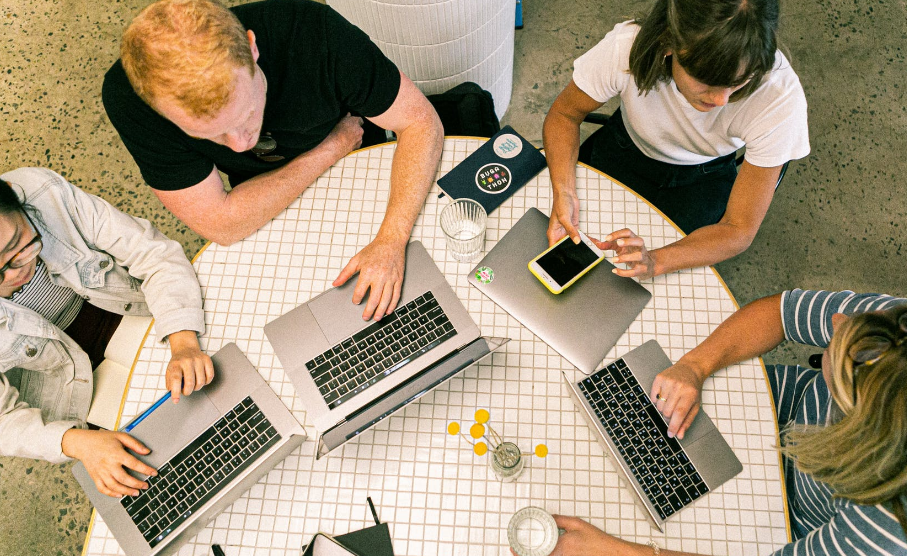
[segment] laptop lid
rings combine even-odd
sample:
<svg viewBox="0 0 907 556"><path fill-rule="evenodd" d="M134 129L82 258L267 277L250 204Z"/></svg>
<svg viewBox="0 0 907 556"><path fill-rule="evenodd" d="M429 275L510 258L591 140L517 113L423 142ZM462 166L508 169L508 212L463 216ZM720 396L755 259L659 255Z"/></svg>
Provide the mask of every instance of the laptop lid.
<svg viewBox="0 0 907 556"><path fill-rule="evenodd" d="M528 262L548 248L546 233L549 218L535 208L530 208L468 275L468 281L529 329L585 374L589 374L596 368L642 310L651 297L651 293L632 279L620 277L612 273L614 266L605 259L572 286L559 295L552 294L528 269Z"/></svg>
<svg viewBox="0 0 907 556"><path fill-rule="evenodd" d="M143 462L160 471L164 465L239 403L250 397L281 438L241 472L223 482L213 495L152 548L124 507L123 500L101 494L82 463L78 462L73 468L73 474L127 555L140 556L172 554L210 520L250 487L271 468L306 439L304 430L236 345L231 343L212 356L216 376L209 385L189 396L183 396L178 404L167 401L156 409L129 433L152 450L147 456L134 454ZM185 486L186 495L199 493ZM145 476L129 471L133 476L145 480Z"/></svg>
<svg viewBox="0 0 907 556"><path fill-rule="evenodd" d="M339 351L339 361L344 361L350 351L343 346L351 336L365 334L368 328L378 326L375 322L362 320L363 305L354 305L351 301L356 281L355 277L342 286L330 289L269 323L263 328L267 337L317 430L325 431L341 422L349 415L358 411L409 381L412 377L479 337L479 329L422 244L416 240L408 244L406 254L406 268L396 315L410 304L422 302L428 292L443 311L455 332L439 344L371 384L354 395L332 406L325 398L312 373L317 357L332 358L324 353ZM389 322L391 318L385 317L382 322Z"/></svg>

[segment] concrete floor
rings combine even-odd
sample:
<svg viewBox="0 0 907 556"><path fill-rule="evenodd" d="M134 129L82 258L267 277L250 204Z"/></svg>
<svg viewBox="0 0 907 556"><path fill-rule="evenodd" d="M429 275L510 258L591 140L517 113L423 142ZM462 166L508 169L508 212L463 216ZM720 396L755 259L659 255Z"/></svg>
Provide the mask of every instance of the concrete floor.
<svg viewBox="0 0 907 556"><path fill-rule="evenodd" d="M905 41L907 34L907 7L903 0L830 0L823 2L783 2L783 44L803 84L808 101L812 154L791 166L755 242L746 253L717 267L740 303L790 287L841 289L907 294L904 270L907 200L902 183L907 170L904 153L907 124ZM204 243L167 213L142 182L139 173L104 114L100 98L102 76L117 56L119 37L126 23L147 0L118 0L101 6L84 0L4 0L0 10L0 107L3 143L0 172L23 166L47 166L132 214L149 219L193 255ZM541 146L541 125L548 106L571 77L573 60L593 45L615 24L646 8L648 0L524 0L525 28L516 34L513 99L504 121ZM0 457L0 556L80 554L91 508L66 466ZM799 353L783 347L774 356L802 360Z"/></svg>

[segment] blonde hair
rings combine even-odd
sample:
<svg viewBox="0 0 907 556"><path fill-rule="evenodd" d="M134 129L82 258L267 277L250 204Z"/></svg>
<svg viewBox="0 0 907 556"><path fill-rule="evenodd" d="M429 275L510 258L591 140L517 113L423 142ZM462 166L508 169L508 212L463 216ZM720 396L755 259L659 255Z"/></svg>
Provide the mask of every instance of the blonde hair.
<svg viewBox="0 0 907 556"><path fill-rule="evenodd" d="M121 46L121 59L124 70L135 92L148 104L153 107L155 101L164 98L173 100L192 117L212 118L228 103L234 84L234 73L237 68L246 68L254 77L255 65L245 28L233 13L215 0L160 0L142 10L125 31Z"/></svg>
<svg viewBox="0 0 907 556"><path fill-rule="evenodd" d="M795 461L798 469L829 485L835 492L835 496L866 505L890 503L907 536L907 518L904 511L903 498L907 493L907 367L907 306L900 306L881 312L860 314L849 319L836 330L829 346L829 359L831 370L830 393L844 416L837 422L824 427L810 426L793 426L787 430L784 452Z"/></svg>

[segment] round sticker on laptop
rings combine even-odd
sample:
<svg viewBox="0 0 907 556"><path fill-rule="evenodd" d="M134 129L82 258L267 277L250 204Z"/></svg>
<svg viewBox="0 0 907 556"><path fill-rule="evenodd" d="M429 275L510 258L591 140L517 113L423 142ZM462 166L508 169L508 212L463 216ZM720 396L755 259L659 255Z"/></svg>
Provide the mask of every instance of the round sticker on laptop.
<svg viewBox="0 0 907 556"><path fill-rule="evenodd" d="M491 194L498 194L506 191L511 183L511 172L504 164L492 163L481 167L477 173L475 179L477 187L483 192Z"/></svg>
<svg viewBox="0 0 907 556"><path fill-rule="evenodd" d="M483 284L487 284L491 283L494 279L494 272L491 268L482 266L476 269L475 273L475 277L477 281Z"/></svg>
<svg viewBox="0 0 907 556"><path fill-rule="evenodd" d="M493 146L494 153L501 158L508 159L516 157L522 151L522 141L516 135L510 134L504 134L495 139Z"/></svg>

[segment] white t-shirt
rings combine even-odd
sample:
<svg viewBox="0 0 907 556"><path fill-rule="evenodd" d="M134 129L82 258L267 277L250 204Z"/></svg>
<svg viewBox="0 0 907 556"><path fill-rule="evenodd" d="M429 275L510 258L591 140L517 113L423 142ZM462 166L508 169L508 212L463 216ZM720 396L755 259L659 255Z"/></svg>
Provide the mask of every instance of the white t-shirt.
<svg viewBox="0 0 907 556"><path fill-rule="evenodd" d="M774 69L766 75L762 85L747 98L704 112L697 110L681 94L673 80L668 83L662 82L642 96L629 69L629 53L640 27L631 21L617 24L598 44L575 61L573 79L580 89L599 103L620 95L622 119L633 142L647 157L664 162L681 165L699 164L731 153L746 145L745 158L750 164L761 167L772 167L806 156L810 151L807 122L807 105L799 79L782 53L777 51Z"/></svg>

